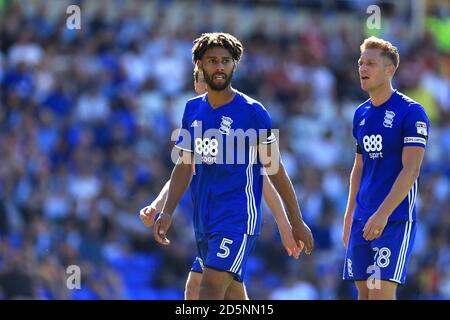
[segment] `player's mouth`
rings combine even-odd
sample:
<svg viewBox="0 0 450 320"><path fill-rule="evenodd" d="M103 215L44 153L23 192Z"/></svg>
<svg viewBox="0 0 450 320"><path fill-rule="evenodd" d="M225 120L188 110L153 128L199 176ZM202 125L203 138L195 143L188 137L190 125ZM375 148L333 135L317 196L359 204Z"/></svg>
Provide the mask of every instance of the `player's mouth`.
<svg viewBox="0 0 450 320"><path fill-rule="evenodd" d="M213 80L218 80L225 81L226 79L226 75L224 74L217 74L213 76Z"/></svg>
<svg viewBox="0 0 450 320"><path fill-rule="evenodd" d="M371 79L367 76L361 76L361 80L368 80Z"/></svg>

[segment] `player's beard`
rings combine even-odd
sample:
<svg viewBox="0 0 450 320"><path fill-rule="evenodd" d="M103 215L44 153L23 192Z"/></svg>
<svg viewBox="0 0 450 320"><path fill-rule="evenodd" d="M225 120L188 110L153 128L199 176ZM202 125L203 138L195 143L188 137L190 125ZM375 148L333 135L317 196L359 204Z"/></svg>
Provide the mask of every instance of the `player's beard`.
<svg viewBox="0 0 450 320"><path fill-rule="evenodd" d="M231 82L234 71L233 71L228 75L224 73L216 73L210 76L204 69L202 69L204 77L204 79L206 83L211 90L218 91L222 91L226 89L229 85ZM219 85L215 84L213 80L213 77L218 74L223 74L225 78L224 80L225 80L223 84Z"/></svg>

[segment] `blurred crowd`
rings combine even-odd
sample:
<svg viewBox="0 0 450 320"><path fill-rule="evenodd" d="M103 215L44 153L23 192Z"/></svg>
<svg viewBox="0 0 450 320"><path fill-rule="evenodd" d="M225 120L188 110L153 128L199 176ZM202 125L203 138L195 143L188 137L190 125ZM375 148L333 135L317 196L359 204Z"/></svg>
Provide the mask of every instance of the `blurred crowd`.
<svg viewBox="0 0 450 320"><path fill-rule="evenodd" d="M274 128L280 128L280 143L283 160L295 187L303 215L313 232L316 244L314 253L297 260L288 257L282 246L274 220L263 202L263 229L248 267L247 286L250 299L353 299L357 296L353 284L341 281L344 253L341 237L343 215L347 199L349 175L354 157L355 143L351 133L351 121L355 108L369 97L360 89L357 67L359 46L367 35L373 33L393 42L400 50L400 66L394 81L395 87L424 105L431 122L430 137L422 169L418 199L418 231L405 285L399 289L399 299L450 299L450 124L450 46L447 38L441 36L439 25L450 22L450 11L440 10L427 12L424 33L413 37L409 33L411 17L391 9L383 18L383 30L367 30L365 9L350 5L343 9L297 7L293 1L281 1L292 6L288 12L278 10L255 1L243 6L237 1L220 3L220 11L209 1L112 1L74 1L81 6L81 30L66 28L66 1L19 1L1 2L0 99L0 299L182 299L185 281L196 252L193 234L191 198L186 193L177 209L169 236L172 242L167 248L156 245L151 229L143 227L138 215L140 209L152 201L169 178L172 167L172 131L180 126L185 101L194 96L191 54L192 41L204 31L224 31L232 33L242 41L246 50L233 79L233 87L261 101L272 115ZM71 265L80 266L81 287L70 291L68 287ZM280 19L271 20L270 11Z"/></svg>

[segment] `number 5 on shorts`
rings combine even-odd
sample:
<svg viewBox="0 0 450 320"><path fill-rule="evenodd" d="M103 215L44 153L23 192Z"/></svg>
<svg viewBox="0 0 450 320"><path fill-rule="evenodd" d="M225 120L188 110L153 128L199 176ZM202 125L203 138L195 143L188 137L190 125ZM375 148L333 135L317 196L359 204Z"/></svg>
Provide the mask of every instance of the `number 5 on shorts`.
<svg viewBox="0 0 450 320"><path fill-rule="evenodd" d="M224 252L220 253L222 252L217 253L217 256L221 258L226 258L230 253L230 249L225 245L230 244L234 243L233 242L233 240L225 238L224 237L220 246L220 249L224 251Z"/></svg>

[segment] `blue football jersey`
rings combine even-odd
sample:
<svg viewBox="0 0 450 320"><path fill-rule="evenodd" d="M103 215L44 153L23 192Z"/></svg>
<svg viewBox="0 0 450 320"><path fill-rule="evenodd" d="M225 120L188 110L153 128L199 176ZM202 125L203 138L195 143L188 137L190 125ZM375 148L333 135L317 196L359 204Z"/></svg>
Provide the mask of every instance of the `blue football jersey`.
<svg viewBox="0 0 450 320"><path fill-rule="evenodd" d="M259 142L268 144L275 141L274 135L270 133L272 119L262 104L237 90L235 95L231 102L217 108L212 108L208 101L206 94L193 98L187 102L182 121L182 129L175 146L180 149L193 152L196 160L194 175L190 185L194 210L194 226L195 232L207 233L216 232L234 232L251 235L259 234L261 223L261 199L263 183L262 166L258 158L257 146Z"/></svg>
<svg viewBox="0 0 450 320"><path fill-rule="evenodd" d="M356 208L354 214L354 219L365 221L377 210L390 191L402 168L402 153L403 147L414 146L425 148L429 133L429 120L422 106L396 90L386 102L379 106L373 106L369 99L356 109L353 121L353 135L357 142L357 152L362 154L363 166L360 186L356 201ZM418 181L416 181L406 197L392 213L388 221L416 221L415 205L418 189Z"/></svg>

